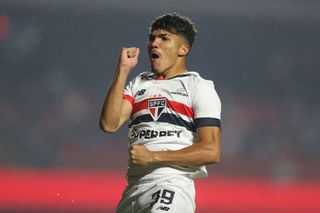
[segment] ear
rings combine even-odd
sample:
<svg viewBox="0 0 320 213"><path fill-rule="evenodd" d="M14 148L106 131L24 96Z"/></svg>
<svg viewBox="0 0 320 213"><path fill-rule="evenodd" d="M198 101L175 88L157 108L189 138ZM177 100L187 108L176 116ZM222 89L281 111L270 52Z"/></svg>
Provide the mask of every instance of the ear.
<svg viewBox="0 0 320 213"><path fill-rule="evenodd" d="M181 56L185 56L189 53L190 49L190 46L187 44L182 44L179 50L178 55Z"/></svg>

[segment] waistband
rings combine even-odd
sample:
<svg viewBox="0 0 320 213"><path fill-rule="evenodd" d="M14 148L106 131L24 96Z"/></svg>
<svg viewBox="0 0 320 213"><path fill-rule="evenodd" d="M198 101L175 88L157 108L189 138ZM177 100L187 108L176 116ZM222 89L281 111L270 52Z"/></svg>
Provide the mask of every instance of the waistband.
<svg viewBox="0 0 320 213"><path fill-rule="evenodd" d="M163 180L175 177L185 177L191 179L190 174L190 173L177 170L173 168L167 167L163 168L159 168L150 173L143 176L127 176L127 181L129 185L140 183L143 184L141 183L155 182L153 181Z"/></svg>

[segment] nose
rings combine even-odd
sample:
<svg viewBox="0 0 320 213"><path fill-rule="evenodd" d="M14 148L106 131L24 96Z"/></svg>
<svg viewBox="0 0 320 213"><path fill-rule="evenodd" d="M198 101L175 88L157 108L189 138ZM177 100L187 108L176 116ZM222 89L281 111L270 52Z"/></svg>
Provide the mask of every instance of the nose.
<svg viewBox="0 0 320 213"><path fill-rule="evenodd" d="M151 49L154 48L158 48L159 46L159 39L157 38L153 38L155 39L149 40L149 46Z"/></svg>

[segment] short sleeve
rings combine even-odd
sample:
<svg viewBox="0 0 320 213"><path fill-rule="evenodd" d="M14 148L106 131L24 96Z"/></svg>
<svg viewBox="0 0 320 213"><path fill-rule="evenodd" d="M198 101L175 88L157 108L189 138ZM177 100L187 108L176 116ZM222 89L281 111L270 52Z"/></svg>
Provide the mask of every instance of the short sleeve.
<svg viewBox="0 0 320 213"><path fill-rule="evenodd" d="M214 126L221 127L221 102L219 97L215 89L213 82L208 80L204 80L199 83L196 88L195 91L193 99L193 104L194 116L196 127L209 126Z"/></svg>
<svg viewBox="0 0 320 213"><path fill-rule="evenodd" d="M133 105L134 105L134 102L135 94L140 91L137 91L142 82L150 76L154 75L153 73L149 72L143 72L141 73L129 82L126 86L124 90L123 98L127 100Z"/></svg>
<svg viewBox="0 0 320 213"><path fill-rule="evenodd" d="M129 101L132 105L134 104L133 93L133 85L134 85L133 81L130 81L126 86L124 90L123 98Z"/></svg>

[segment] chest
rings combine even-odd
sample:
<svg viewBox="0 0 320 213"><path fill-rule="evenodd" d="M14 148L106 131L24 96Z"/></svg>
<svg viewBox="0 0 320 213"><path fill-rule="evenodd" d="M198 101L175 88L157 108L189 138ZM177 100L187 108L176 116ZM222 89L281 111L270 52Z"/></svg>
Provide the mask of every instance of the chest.
<svg viewBox="0 0 320 213"><path fill-rule="evenodd" d="M185 104L186 105L191 106L192 104L191 95L192 97L192 91L189 84L187 82L180 80L175 80L169 81L163 80L165 81L147 81L143 82L136 87L133 91L134 102L137 103L145 100L163 98Z"/></svg>

